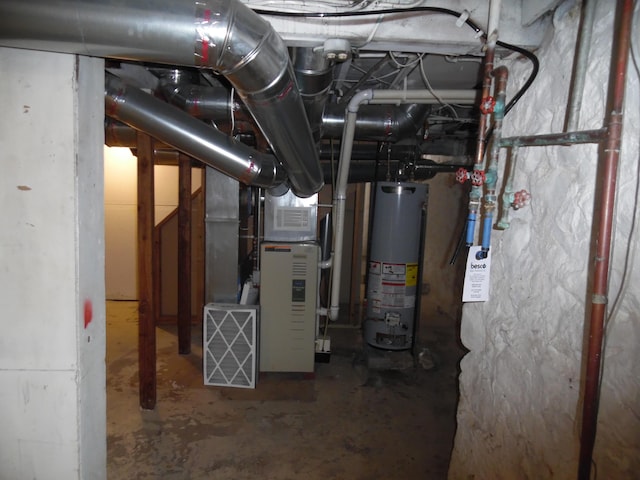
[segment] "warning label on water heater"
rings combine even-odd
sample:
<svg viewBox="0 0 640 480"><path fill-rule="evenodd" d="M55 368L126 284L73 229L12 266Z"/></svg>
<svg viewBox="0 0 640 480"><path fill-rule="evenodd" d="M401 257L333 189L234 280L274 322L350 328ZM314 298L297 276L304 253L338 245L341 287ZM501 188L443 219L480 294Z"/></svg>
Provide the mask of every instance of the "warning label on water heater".
<svg viewBox="0 0 640 480"><path fill-rule="evenodd" d="M395 308L395 309L412 308L415 303L415 295L408 295L407 287L415 287L417 284L417 264L391 263L372 261L369 265L369 301L371 305L373 313L380 313L382 309Z"/></svg>

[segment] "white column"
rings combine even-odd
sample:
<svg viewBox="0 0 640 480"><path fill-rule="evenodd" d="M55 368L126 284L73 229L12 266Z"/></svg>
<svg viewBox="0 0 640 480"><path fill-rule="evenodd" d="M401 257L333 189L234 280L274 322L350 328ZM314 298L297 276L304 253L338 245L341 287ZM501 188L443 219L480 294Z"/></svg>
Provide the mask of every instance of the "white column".
<svg viewBox="0 0 640 480"><path fill-rule="evenodd" d="M101 59L14 49L0 48L0 69L3 73L3 85L0 91L0 219L0 375L0 478L23 479L106 479L105 313L104 302L103 113L104 64Z"/></svg>

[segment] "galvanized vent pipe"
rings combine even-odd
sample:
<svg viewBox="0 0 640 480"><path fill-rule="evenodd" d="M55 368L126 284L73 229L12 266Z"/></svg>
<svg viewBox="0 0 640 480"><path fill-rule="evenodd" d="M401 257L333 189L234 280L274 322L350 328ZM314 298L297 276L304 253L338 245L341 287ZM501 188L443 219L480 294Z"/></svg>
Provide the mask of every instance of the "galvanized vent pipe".
<svg viewBox="0 0 640 480"><path fill-rule="evenodd" d="M326 57L324 50L310 47L297 47L290 49L290 54L298 87L301 94L314 139L318 141L322 138L324 126L323 121L323 114L329 95L331 84L333 80L333 62Z"/></svg>
<svg viewBox="0 0 640 480"><path fill-rule="evenodd" d="M285 172L273 156L255 151L175 107L168 104L134 87L127 85L112 74L106 72L105 87L105 111L106 115L162 140L167 144L240 181L244 183L267 188L271 188L283 183L286 178Z"/></svg>
<svg viewBox="0 0 640 480"><path fill-rule="evenodd" d="M228 79L245 103L268 140L278 160L284 165L294 192L301 196L309 196L320 190L323 185L322 173L315 145L293 73L287 50L282 40L269 23L238 0L157 0L150 2L143 0L64 0L53 3L48 0L3 0L0 4L0 45L4 46L166 64L210 68Z"/></svg>
<svg viewBox="0 0 640 480"><path fill-rule="evenodd" d="M399 140L413 137L422 126L428 110L428 106L423 104L409 104L405 105L363 105L356 122L355 138L362 140L395 142ZM324 109L323 120L323 138L338 138L342 136L345 119L345 110L343 105L329 105Z"/></svg>

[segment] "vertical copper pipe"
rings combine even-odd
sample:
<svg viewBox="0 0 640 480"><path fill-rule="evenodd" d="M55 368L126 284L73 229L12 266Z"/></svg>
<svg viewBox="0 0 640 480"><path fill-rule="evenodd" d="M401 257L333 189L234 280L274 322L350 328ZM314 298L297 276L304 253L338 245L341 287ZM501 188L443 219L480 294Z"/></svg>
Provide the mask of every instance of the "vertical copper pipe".
<svg viewBox="0 0 640 480"><path fill-rule="evenodd" d="M488 45L484 60L484 67L482 93L480 101L483 102L490 97L492 84L493 74L492 76L495 53L495 45ZM478 135L476 149L475 165L478 166L482 164L484 156L487 131L487 125L490 113L485 114L481 114L479 122Z"/></svg>
<svg viewBox="0 0 640 480"><path fill-rule="evenodd" d="M594 269L591 312L583 405L578 480L588 480L590 475L597 423L601 361L608 286L609 265L616 190L616 182L622 135L624 93L633 11L633 0L619 0L616 14L617 40L612 58L612 65L610 81L610 111L606 118L605 124L608 129L608 137L600 159L603 164L601 182L601 196L597 213L598 225Z"/></svg>
<svg viewBox="0 0 640 480"><path fill-rule="evenodd" d="M479 171L484 171L484 165L483 161L485 152L485 146L487 135L487 130L488 118L490 114L485 107L490 98L492 83L492 75L495 52L495 43L491 43L487 45L487 49L484 60L483 80L482 95L480 101L480 108L481 112L485 111L488 113L481 113L479 121L478 133L476 149L476 155L474 163L474 172ZM473 245L476 222L482 196L482 183L474 183L469 194L468 213L465 238L467 246Z"/></svg>

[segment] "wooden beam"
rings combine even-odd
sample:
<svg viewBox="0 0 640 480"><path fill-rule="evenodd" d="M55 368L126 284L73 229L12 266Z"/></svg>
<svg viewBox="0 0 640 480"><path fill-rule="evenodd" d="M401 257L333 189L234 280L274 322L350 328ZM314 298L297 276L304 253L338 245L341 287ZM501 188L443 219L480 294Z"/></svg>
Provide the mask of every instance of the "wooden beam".
<svg viewBox="0 0 640 480"><path fill-rule="evenodd" d="M153 284L154 196L154 172L152 139L147 135L138 132L137 141L137 154L138 162L137 175L138 225L137 229L138 237L138 282L139 312L138 335L139 370L139 392L141 409L155 409L157 394L156 365L156 336L154 291Z"/></svg>
<svg viewBox="0 0 640 480"><path fill-rule="evenodd" d="M183 154L179 154L179 195L178 218L178 336L179 354L191 354L191 267L192 263L191 256L191 226L192 222L191 167L191 158Z"/></svg>

